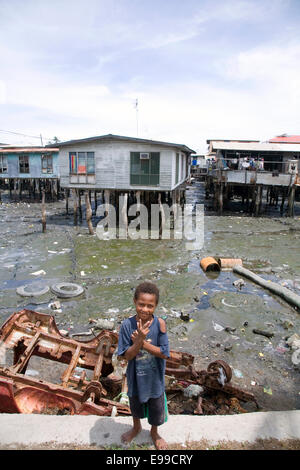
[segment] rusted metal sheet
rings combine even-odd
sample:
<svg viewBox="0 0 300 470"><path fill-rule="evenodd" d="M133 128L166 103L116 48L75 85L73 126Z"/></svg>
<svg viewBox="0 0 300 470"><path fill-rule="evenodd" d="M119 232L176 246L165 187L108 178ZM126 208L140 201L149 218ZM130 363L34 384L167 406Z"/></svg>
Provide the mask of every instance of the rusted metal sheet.
<svg viewBox="0 0 300 470"><path fill-rule="evenodd" d="M13 350L14 356L13 364L9 367L0 367L0 412L18 413L77 414L84 415L91 414L110 416L115 406L119 415L131 415L130 408L126 405L109 398L109 394L113 397L127 390L126 377L113 374L112 356L117 347L118 334L104 329L90 341L78 341L61 335L52 316L25 309L12 315L3 325L0 330L0 348L7 348ZM194 358L191 354L171 350L170 357L166 362L166 391L179 391L183 389L182 380L186 386L193 384L201 385L206 391L221 392L244 401L253 401L258 406L254 395L229 385L232 375L231 367L225 362L220 360L212 362L206 370L196 370L194 366ZM25 375L26 369L30 360L34 355L67 365L61 376L61 383L57 384ZM202 414L204 409L214 409L199 397L194 413ZM82 369L80 376L74 372L78 366ZM87 371L91 371L88 378Z"/></svg>
<svg viewBox="0 0 300 470"><path fill-rule="evenodd" d="M117 346L118 334L103 329L92 341L81 342L62 336L59 332L53 316L40 313L25 309L12 315L0 329L0 341L3 348L8 348L14 350L14 362L12 366L0 368L0 412L39 413L43 412L47 413L56 412L60 414L93 414L109 416L115 405L119 415L130 415L129 407L106 398L107 392L104 386L99 382L100 377L108 377L113 371L112 356ZM37 356L66 364L66 368L62 375L60 384L43 381L24 375L29 361L32 356ZM79 379L75 376L74 371L76 367L93 371L92 380L88 380L84 369Z"/></svg>

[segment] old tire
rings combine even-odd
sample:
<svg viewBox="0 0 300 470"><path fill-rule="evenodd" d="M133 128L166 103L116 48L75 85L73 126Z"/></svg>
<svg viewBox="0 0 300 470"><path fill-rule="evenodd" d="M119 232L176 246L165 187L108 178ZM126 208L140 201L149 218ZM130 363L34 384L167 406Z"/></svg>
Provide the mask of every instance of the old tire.
<svg viewBox="0 0 300 470"><path fill-rule="evenodd" d="M49 291L49 287L48 286L37 288L39 287L25 285L23 286L21 286L16 289L17 294L18 294L24 297L35 297L40 296L45 294Z"/></svg>
<svg viewBox="0 0 300 470"><path fill-rule="evenodd" d="M62 298L69 298L76 297L82 294L84 291L83 287L79 285L74 283L62 282L63 283L58 283L51 286L51 291L59 297Z"/></svg>

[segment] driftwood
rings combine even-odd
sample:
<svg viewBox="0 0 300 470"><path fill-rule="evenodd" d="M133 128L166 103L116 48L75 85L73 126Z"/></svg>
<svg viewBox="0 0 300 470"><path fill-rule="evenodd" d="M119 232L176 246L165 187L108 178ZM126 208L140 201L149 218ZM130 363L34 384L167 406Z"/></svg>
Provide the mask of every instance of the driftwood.
<svg viewBox="0 0 300 470"><path fill-rule="evenodd" d="M253 333L265 336L269 338L273 337L274 335L274 333L268 332L262 330L256 329L252 329Z"/></svg>
<svg viewBox="0 0 300 470"><path fill-rule="evenodd" d="M268 281L248 270L240 266L234 266L233 271L248 278L257 284L280 296L286 301L296 307L300 309L300 296L296 294L290 290L271 281Z"/></svg>

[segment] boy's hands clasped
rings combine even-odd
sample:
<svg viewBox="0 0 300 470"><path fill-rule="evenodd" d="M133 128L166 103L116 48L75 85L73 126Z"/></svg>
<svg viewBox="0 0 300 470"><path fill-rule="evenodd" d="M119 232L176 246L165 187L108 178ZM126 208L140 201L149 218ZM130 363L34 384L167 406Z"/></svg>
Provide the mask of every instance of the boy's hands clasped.
<svg viewBox="0 0 300 470"><path fill-rule="evenodd" d="M139 319L137 322L137 330L135 330L131 336L131 338L133 342L134 343L138 342L143 343L143 342L146 338L146 337L150 330L149 325L150 327L151 321L146 322L143 326L142 323Z"/></svg>

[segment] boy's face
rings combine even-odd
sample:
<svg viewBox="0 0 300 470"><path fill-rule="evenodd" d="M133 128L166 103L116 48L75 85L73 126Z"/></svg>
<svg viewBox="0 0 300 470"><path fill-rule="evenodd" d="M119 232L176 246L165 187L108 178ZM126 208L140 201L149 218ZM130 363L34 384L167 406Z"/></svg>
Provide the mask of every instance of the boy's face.
<svg viewBox="0 0 300 470"><path fill-rule="evenodd" d="M144 323L152 319L152 316L157 305L156 296L155 294L141 293L140 293L138 298L134 300L135 305L138 318Z"/></svg>

